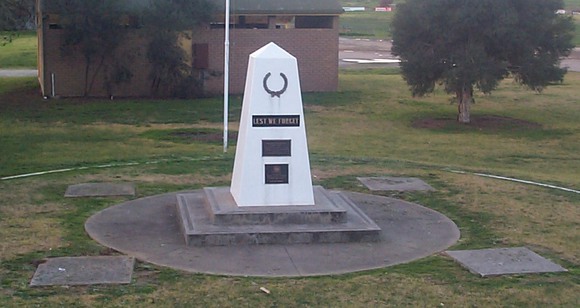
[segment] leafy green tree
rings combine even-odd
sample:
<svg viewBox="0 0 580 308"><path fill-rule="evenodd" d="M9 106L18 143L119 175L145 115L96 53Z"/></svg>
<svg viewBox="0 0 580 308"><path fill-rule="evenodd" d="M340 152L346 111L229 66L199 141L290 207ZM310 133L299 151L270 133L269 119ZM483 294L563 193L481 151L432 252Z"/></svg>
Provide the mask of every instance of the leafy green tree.
<svg viewBox="0 0 580 308"><path fill-rule="evenodd" d="M96 79L103 71L109 72L111 63L119 63L114 59L117 57L116 52L129 32L121 26L122 17L129 13L122 1L110 0L57 0L50 4L60 16L64 34L64 40L62 48L64 57L77 53L81 54L84 60L84 96L90 96ZM114 73L123 72L128 79L132 75L127 72L127 67L123 65L117 65ZM105 79L115 79L106 75Z"/></svg>
<svg viewBox="0 0 580 308"><path fill-rule="evenodd" d="M34 24L35 0L0 0L0 30L22 30Z"/></svg>
<svg viewBox="0 0 580 308"><path fill-rule="evenodd" d="M379 7L387 7L393 4L393 0L380 0L379 3Z"/></svg>
<svg viewBox="0 0 580 308"><path fill-rule="evenodd" d="M473 101L474 87L485 93L491 93L502 79L511 76L517 81L533 90L540 92L552 82L561 82L567 70L559 67L559 60L571 52L574 29L573 21L568 17L555 14L556 10L564 6L561 0L408 0L398 6L393 22L393 53L401 58L402 75L410 87L412 94L421 96L432 92L437 84L443 84L447 93L455 94L458 106L458 122L463 123L470 123L470 107Z"/></svg>
<svg viewBox="0 0 580 308"><path fill-rule="evenodd" d="M214 10L213 4L206 0L152 0L151 5L144 14L144 29L150 39L147 49L147 56L152 65L149 77L151 81L151 90L153 95L162 96L178 96L185 97L199 95L199 90L194 86L199 83L194 76L190 65L183 48L180 44L180 37L194 35L188 31L194 31L202 23L208 21Z"/></svg>
<svg viewBox="0 0 580 308"><path fill-rule="evenodd" d="M0 0L0 30L21 30L26 28L29 24L33 22L35 2L34 0Z"/></svg>
<svg viewBox="0 0 580 308"><path fill-rule="evenodd" d="M59 14L64 32L64 42L62 47L65 56L73 54L81 54L84 59L84 77L85 83L84 96L90 96L96 79L104 75L104 85L111 96L114 85L131 79L133 75L129 68L132 57L128 48L124 44L129 36L141 35L148 43L146 54L152 66L150 74L152 94L162 96L176 96L193 83L191 69L179 40L181 35L187 35L187 30L192 30L202 22L207 21L213 12L212 7L207 0L159 0L141 1L97 0L54 0L51 4ZM125 20L131 21L128 25Z"/></svg>

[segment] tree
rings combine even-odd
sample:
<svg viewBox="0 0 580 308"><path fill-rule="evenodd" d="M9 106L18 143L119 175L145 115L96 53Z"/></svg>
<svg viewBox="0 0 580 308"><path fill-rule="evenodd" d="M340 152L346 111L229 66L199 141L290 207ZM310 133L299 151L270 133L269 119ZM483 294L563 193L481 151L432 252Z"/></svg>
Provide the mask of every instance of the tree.
<svg viewBox="0 0 580 308"><path fill-rule="evenodd" d="M392 5L393 4L393 0L380 0L379 3L379 7L388 7Z"/></svg>
<svg viewBox="0 0 580 308"><path fill-rule="evenodd" d="M180 43L181 38L190 35L189 31L193 30L202 23L208 21L214 9L213 5L206 0L152 0L151 5L144 14L144 31L150 39L147 49L147 56L152 65L149 76L152 94L158 96L177 96L184 97L195 96L199 94L195 86L198 82L192 73L192 68Z"/></svg>
<svg viewBox="0 0 580 308"><path fill-rule="evenodd" d="M63 56L69 56L75 53L80 53L84 61L84 96L90 96L96 79L105 70L112 75L125 76L122 80L130 79L131 75L126 65L121 64L116 58L125 58L115 54L129 32L121 26L122 17L130 13L121 1L111 0L58 0L52 3L61 17L61 21L64 32L64 39L62 47ZM105 76L105 80L116 80L120 82L118 77ZM113 71L108 66L114 66ZM110 88L110 84L105 86Z"/></svg>
<svg viewBox="0 0 580 308"><path fill-rule="evenodd" d="M21 30L29 28L33 25L35 9L35 0L0 0L0 30Z"/></svg>
<svg viewBox="0 0 580 308"><path fill-rule="evenodd" d="M64 32L63 55L81 54L84 60L84 96L90 96L97 78L104 78L103 83L109 95L113 95L112 91L114 85L131 79L133 75L130 69L131 49L127 47L128 38L140 35L147 40L146 54L152 66L150 76L152 83L152 95L175 96L191 76L191 69L184 51L179 41L179 37L196 26L201 22L208 20L213 8L206 0L154 0L146 1L90 0L54 0L53 5L60 16Z"/></svg>
<svg viewBox="0 0 580 308"><path fill-rule="evenodd" d="M566 69L559 68L559 60L571 52L574 27L572 19L554 13L563 6L562 0L408 0L398 6L393 22L393 40L392 53L402 58L401 68L403 76L410 88L413 95L421 96L432 92L437 84L443 84L446 92L455 95L458 106L458 122L469 123L474 87L487 94L494 90L502 79L512 76L519 83L539 92L552 82L562 82Z"/></svg>

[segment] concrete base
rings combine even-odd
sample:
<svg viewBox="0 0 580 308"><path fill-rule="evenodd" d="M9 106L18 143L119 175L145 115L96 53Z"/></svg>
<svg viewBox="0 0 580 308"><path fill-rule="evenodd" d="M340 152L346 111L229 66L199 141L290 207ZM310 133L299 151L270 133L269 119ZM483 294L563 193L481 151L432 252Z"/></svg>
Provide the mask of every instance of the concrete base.
<svg viewBox="0 0 580 308"><path fill-rule="evenodd" d="M314 206L253 206L237 207L228 187L212 188L205 188L202 193L177 194L177 209L179 225L187 245L196 246L220 246L258 244L299 244L324 243L369 242L380 241L381 229L366 215L345 195L339 192L329 192L319 186L314 186L313 190L315 202Z"/></svg>
<svg viewBox="0 0 580 308"><path fill-rule="evenodd" d="M177 194L203 193L199 190L193 190L152 196L126 201L98 212L87 220L85 228L90 237L105 246L146 262L194 273L200 273L243 276L286 277L312 276L347 273L386 267L419 259L447 249L459 239L460 233L458 228L451 220L440 213L416 204L388 197L341 191L381 228L381 241L369 243L355 243L268 245L215 246L186 246L178 224L176 209Z"/></svg>

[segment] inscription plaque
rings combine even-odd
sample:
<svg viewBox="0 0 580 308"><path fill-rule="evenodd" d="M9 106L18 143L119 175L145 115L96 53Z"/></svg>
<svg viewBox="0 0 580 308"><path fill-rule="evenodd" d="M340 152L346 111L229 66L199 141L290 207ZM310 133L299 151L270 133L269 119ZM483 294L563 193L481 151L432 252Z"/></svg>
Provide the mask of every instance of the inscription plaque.
<svg viewBox="0 0 580 308"><path fill-rule="evenodd" d="M265 164L265 184L289 184L288 164Z"/></svg>
<svg viewBox="0 0 580 308"><path fill-rule="evenodd" d="M252 115L252 126L255 127L300 127L300 115Z"/></svg>
<svg viewBox="0 0 580 308"><path fill-rule="evenodd" d="M262 157L280 157L291 156L291 140L262 140Z"/></svg>

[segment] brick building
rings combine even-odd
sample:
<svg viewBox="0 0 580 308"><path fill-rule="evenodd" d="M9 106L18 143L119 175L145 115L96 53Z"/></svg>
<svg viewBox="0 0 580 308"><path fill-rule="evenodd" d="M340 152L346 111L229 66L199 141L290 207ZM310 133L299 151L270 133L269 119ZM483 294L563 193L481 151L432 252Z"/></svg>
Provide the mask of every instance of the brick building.
<svg viewBox="0 0 580 308"><path fill-rule="evenodd" d="M308 92L327 92L336 91L338 86L338 18L343 10L337 0L231 0L230 35L230 93L243 93L249 54L270 42L274 42L295 56L298 60L302 91ZM44 96L83 96L84 82L83 57L79 54L71 54L63 55L61 48L63 41L63 32L58 13L50 9L50 0L37 0L39 52L39 79ZM224 0L210 0L215 2L216 12L211 22L193 30L191 37L182 39L182 45L191 60L193 74L197 76L205 76L202 87L205 94L209 95L223 93L224 49ZM150 66L146 57L146 39L138 35L139 29L131 29L135 32L120 49L130 50L133 55L131 65L133 76L129 82L116 85L113 89L105 87L105 77L102 72L97 72L91 96L150 97L151 82L148 78ZM123 0L137 2L146 2L146 0Z"/></svg>

